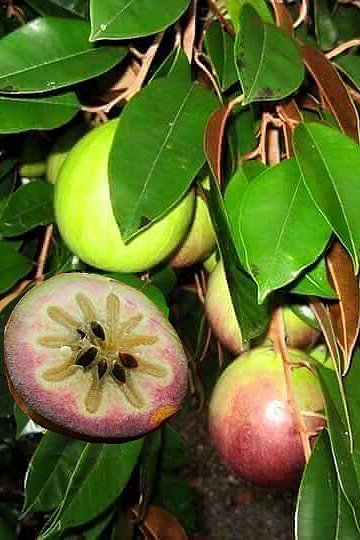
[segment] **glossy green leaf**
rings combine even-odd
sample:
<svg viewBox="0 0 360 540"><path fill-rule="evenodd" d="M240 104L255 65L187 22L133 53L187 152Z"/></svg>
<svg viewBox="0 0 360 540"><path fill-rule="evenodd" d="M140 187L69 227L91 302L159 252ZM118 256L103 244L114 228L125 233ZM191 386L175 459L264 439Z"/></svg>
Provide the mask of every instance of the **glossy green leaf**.
<svg viewBox="0 0 360 540"><path fill-rule="evenodd" d="M206 122L217 106L217 100L212 94L190 80L190 74L184 79L182 70L176 69L169 78L155 80L140 92L128 103L119 119L109 159L109 176L111 197L114 213L120 227L124 240L128 240L138 229L142 222L149 223L160 217L184 195L194 177L204 163L203 139ZM183 52L177 62L188 63ZM141 159L139 159L139 148L141 148Z"/></svg>
<svg viewBox="0 0 360 540"><path fill-rule="evenodd" d="M0 293L7 291L32 269L32 264L30 260L19 253L11 242L4 240L0 240Z"/></svg>
<svg viewBox="0 0 360 540"><path fill-rule="evenodd" d="M126 53L126 49L119 46L95 46L89 42L88 38L90 30L90 24L81 20L50 17L43 17L34 20L6 36L0 40L0 93L34 93L55 90L96 76L108 70L121 61Z"/></svg>
<svg viewBox="0 0 360 540"><path fill-rule="evenodd" d="M234 174L240 163L242 157L256 148L258 142L256 136L257 126L255 121L253 107L242 107L241 110L234 114L232 114L227 123L227 136L229 144L229 152L231 153L234 164ZM256 162L253 160L248 163Z"/></svg>
<svg viewBox="0 0 360 540"><path fill-rule="evenodd" d="M298 495L295 523L296 540L317 540L322 537L331 540L359 540L360 536L351 510L340 488L332 455L330 441L326 430L319 437L305 470Z"/></svg>
<svg viewBox="0 0 360 540"><path fill-rule="evenodd" d="M298 294L312 296L316 296L324 298L333 299L337 299L336 293L329 283L327 275L327 271L325 261L323 257L303 273L299 277L292 286L291 292Z"/></svg>
<svg viewBox="0 0 360 540"><path fill-rule="evenodd" d="M331 448L328 434L325 430L318 438L308 463L305 469L298 494L295 522L296 524L296 540L316 540L322 538L329 540L336 538L337 514L338 507L337 500L338 484L335 467L333 463Z"/></svg>
<svg viewBox="0 0 360 540"><path fill-rule="evenodd" d="M22 512L22 518L30 512L49 512L55 509L61 502L66 492L67 487L70 481L87 443L82 441L60 435L50 431L47 431L33 455L28 467L25 486L25 500Z"/></svg>
<svg viewBox="0 0 360 540"><path fill-rule="evenodd" d="M26 0L26 3L30 5L36 12L43 16L62 16L66 17L73 16L79 17L83 19L87 19L89 15L89 0Z"/></svg>
<svg viewBox="0 0 360 540"><path fill-rule="evenodd" d="M190 486L188 482L171 474L162 474L159 479L158 483L158 487L154 503L162 507L178 519L187 532L198 532L198 527L199 519L198 502L201 496L194 487Z"/></svg>
<svg viewBox="0 0 360 540"><path fill-rule="evenodd" d="M41 533L44 539L50 538L64 530L84 524L100 515L119 497L122 491L126 486L134 467L138 460L143 443L143 438L128 443L120 444L86 444L80 456L72 473L63 498L56 511L46 525L45 530Z"/></svg>
<svg viewBox="0 0 360 540"><path fill-rule="evenodd" d="M234 44L234 40L218 21L214 21L207 29L204 40L207 52L219 81L221 91L225 91L238 80L238 76L233 54Z"/></svg>
<svg viewBox="0 0 360 540"><path fill-rule="evenodd" d="M354 55L348 54L350 55L341 56L336 59L336 64L346 75L353 83L359 90L360 88L360 56Z"/></svg>
<svg viewBox="0 0 360 540"><path fill-rule="evenodd" d="M6 376L0 373L0 418L8 417L12 415L13 413L14 401L9 391Z"/></svg>
<svg viewBox="0 0 360 540"><path fill-rule="evenodd" d="M351 256L357 273L359 265L360 234L359 221L360 193L359 173L360 167L360 147L348 137L336 129L317 123L309 124L300 124L294 134L294 149L301 171L304 183L318 208L330 225Z"/></svg>
<svg viewBox="0 0 360 540"><path fill-rule="evenodd" d="M158 429L153 432L145 436L140 461L139 487L140 507L140 519L145 515L153 496L158 479L162 444L162 429Z"/></svg>
<svg viewBox="0 0 360 540"><path fill-rule="evenodd" d="M15 133L31 130L53 129L62 125L69 121L80 109L80 105L74 93L66 93L53 96L43 96L36 98L21 96L23 97L9 97L0 96L0 133L4 134Z"/></svg>
<svg viewBox="0 0 360 540"><path fill-rule="evenodd" d="M342 5L338 3L334 11L333 15L334 23L336 26L340 41L343 42L359 37L360 13L359 9L356 5L346 4Z"/></svg>
<svg viewBox="0 0 360 540"><path fill-rule="evenodd" d="M155 2L152 0L100 0L90 0L91 30L90 40L93 41L101 39L125 39L149 35L164 30L178 19L189 6L190 0L158 0Z"/></svg>
<svg viewBox="0 0 360 540"><path fill-rule="evenodd" d="M231 226L232 234L235 240L236 245L240 258L243 258L244 250L241 237L239 235L238 225L240 216L240 211L244 194L251 180L252 180L266 169L265 165L259 161L250 161L243 164L230 179L226 188L224 196L224 202Z"/></svg>
<svg viewBox="0 0 360 540"><path fill-rule="evenodd" d="M220 252L225 265L225 272L232 300L244 341L251 339L260 335L265 331L269 321L269 316L268 307L266 303L259 305L257 301L257 288L255 283L251 277L242 269L236 249L231 231L231 225L226 210L217 182L211 177L210 190L205 192L208 201L212 222L218 239Z"/></svg>
<svg viewBox="0 0 360 540"><path fill-rule="evenodd" d="M120 281L130 286L138 289L142 292L153 302L158 306L167 318L169 314L169 308L167 304L166 300L160 289L150 282L142 279L132 274L110 273L105 274L113 279Z"/></svg>
<svg viewBox="0 0 360 540"><path fill-rule="evenodd" d="M359 415L360 409L357 396L358 392L356 390L356 411L350 409L350 422L352 433L350 434L346 419L344 406L349 404L348 399L345 402L340 390L334 370L330 370L318 364L317 367L325 404L325 408L330 438L333 457L341 489L346 499L352 510L355 519L360 525L360 474L359 461L360 454L358 450L359 444ZM348 396L345 378L345 396ZM354 361L348 373L350 373L355 364ZM351 441L351 434L353 438L353 444ZM353 423L357 420L357 425ZM354 452L352 449L352 444L354 447Z"/></svg>
<svg viewBox="0 0 360 540"><path fill-rule="evenodd" d="M242 7L245 3L251 5L258 13L261 17L264 22L272 23L273 19L270 11L267 4L264 0L225 0L231 18L234 26L237 32L239 29L239 21L240 11Z"/></svg>
<svg viewBox="0 0 360 540"><path fill-rule="evenodd" d="M259 288L259 300L263 301L270 292L291 282L308 266L314 262L323 251L330 237L331 229L317 209L303 184L298 166L294 159L284 161L277 165L268 169L249 184L242 199L238 229L244 251L243 263L255 280Z"/></svg>
<svg viewBox="0 0 360 540"><path fill-rule="evenodd" d="M39 225L45 225L54 221L53 210L53 185L42 181L34 181L22 186L13 193L9 198L0 219L0 233L4 236L10 237L20 235L30 230Z"/></svg>
<svg viewBox="0 0 360 540"><path fill-rule="evenodd" d="M235 47L235 59L239 76L244 92L244 104L259 101L277 100L292 94L302 83L304 76L304 67L297 46L294 41L281 30L273 25L263 21L255 9L246 3L240 12L240 28L236 38Z"/></svg>
<svg viewBox="0 0 360 540"><path fill-rule="evenodd" d="M338 41L338 32L332 14L332 4L327 0L316 0L314 3L314 12L315 32L316 34L318 47L323 51L327 51L335 47Z"/></svg>
<svg viewBox="0 0 360 540"><path fill-rule="evenodd" d="M189 463L189 459L186 447L185 442L181 435L168 423L163 431L163 449L161 463L162 470L170 472L183 467Z"/></svg>

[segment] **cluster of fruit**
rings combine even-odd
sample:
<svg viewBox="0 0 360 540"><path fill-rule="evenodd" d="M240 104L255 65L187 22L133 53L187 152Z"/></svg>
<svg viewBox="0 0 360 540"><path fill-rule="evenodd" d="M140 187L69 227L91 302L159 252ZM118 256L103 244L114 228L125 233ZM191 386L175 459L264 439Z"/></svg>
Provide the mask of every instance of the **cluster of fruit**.
<svg viewBox="0 0 360 540"><path fill-rule="evenodd" d="M128 242L124 242L112 210L108 177L108 159L117 125L116 118L84 134L83 129L76 128L59 140L48 157L46 171L47 179L55 185L55 215L60 234L73 253L86 263L104 272L142 273L167 260L174 269L202 263L209 272L205 311L214 335L236 358L223 373L214 390L210 405L210 434L224 461L242 476L263 485L292 486L298 481L305 462L300 434L288 395L281 357L275 353L268 338L246 352L232 304L222 261L217 261L216 237L202 189L207 187L207 178L201 180L199 191L192 189L163 217L138 233ZM180 340L160 310L138 290L100 274L69 273L55 276L30 290L17 305L8 323L5 334L5 358L7 374L12 394L22 409L39 424L56 431L92 441L121 441L140 436L158 426L177 411L185 395L187 384L187 362ZM307 354L299 350L314 345L321 333L304 322L287 306L282 309L290 354L292 381L299 410L305 414L307 432L316 434L324 425L322 395Z"/></svg>

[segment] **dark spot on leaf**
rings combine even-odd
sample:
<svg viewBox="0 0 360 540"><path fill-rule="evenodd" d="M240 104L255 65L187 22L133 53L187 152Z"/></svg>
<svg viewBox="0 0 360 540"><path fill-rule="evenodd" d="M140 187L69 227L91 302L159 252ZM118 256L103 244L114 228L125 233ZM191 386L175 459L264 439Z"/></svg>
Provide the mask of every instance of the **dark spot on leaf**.
<svg viewBox="0 0 360 540"><path fill-rule="evenodd" d="M274 96L274 91L269 87L265 87L259 92L258 97L261 98L270 98Z"/></svg>
<svg viewBox="0 0 360 540"><path fill-rule="evenodd" d="M140 221L140 225L141 229L142 227L146 227L151 221L148 217L144 216L141 216Z"/></svg>
<svg viewBox="0 0 360 540"><path fill-rule="evenodd" d="M7 85L9 86L6 86L2 88L0 88L0 92L15 92L18 90L11 85Z"/></svg>
<svg viewBox="0 0 360 540"><path fill-rule="evenodd" d="M259 267L256 265L252 265L250 267L251 273L255 278L259 273Z"/></svg>

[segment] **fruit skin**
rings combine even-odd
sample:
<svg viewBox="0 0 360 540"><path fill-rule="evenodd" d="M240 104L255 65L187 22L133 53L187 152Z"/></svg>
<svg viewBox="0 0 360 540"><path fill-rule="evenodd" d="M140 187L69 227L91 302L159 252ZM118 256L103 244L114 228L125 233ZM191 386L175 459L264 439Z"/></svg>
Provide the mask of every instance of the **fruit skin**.
<svg viewBox="0 0 360 540"><path fill-rule="evenodd" d="M286 386L281 358L272 349L259 347L243 354L227 367L215 386L210 403L209 426L212 441L218 450L223 461L237 474L261 486L284 488L296 487L300 479L305 463L301 441L287 396ZM315 375L309 368L302 366L292 370L292 381L300 411L323 412L323 402L321 390ZM311 433L324 427L324 420L319 417L304 416L307 428ZM309 359L304 352L291 350L290 357L296 362Z"/></svg>
<svg viewBox="0 0 360 540"><path fill-rule="evenodd" d="M220 261L210 275L205 300L205 311L209 322L214 334L223 345L226 348L236 356L243 350L243 343L240 329L238 325L226 279L223 263ZM320 331L308 325L293 312L290 306L287 305L283 307L283 313L287 344L290 348L305 349L315 344L320 336ZM270 345L269 339L265 338L263 345ZM301 308L307 308L304 304Z"/></svg>
<svg viewBox="0 0 360 540"><path fill-rule="evenodd" d="M158 308L139 290L101 275L80 273L57 274L58 275L31 289L19 302L12 313L6 326L4 338L5 366L11 392L21 409L39 424L60 433L95 442L122 442L126 439L136 438L156 428L179 409L187 388L187 360L180 341L171 325ZM148 361L161 367L165 372L165 376L155 377L140 373L130 374L131 384L141 396L145 406L138 408L126 400L121 390L111 377L105 378L99 409L90 413L83 404L91 386L91 372L79 368L69 376L55 381L45 380L44 375L48 370L63 364L71 350L67 344L59 348L47 347L38 342L38 338L47 335L74 336L50 318L48 311L49 306L57 305L77 319L81 319L81 312L74 298L78 292L86 294L96 308L101 323L106 327L106 298L109 293L115 293L120 299L120 325L124 316L140 313L143 317L131 335L145 335L158 337L152 345L137 345L137 355L139 362Z"/></svg>
<svg viewBox="0 0 360 540"><path fill-rule="evenodd" d="M46 162L46 180L50 183L55 184L61 167L65 160L69 152L75 144L85 133L85 126L79 124L68 129L56 140L51 149Z"/></svg>
<svg viewBox="0 0 360 540"><path fill-rule="evenodd" d="M161 219L137 235L125 245L113 213L110 197L107 169L108 159L117 124L117 118L93 130L80 140L69 153L60 171L55 187L55 216L61 234L68 247L83 261L102 270L124 272L138 272L145 271L166 259L177 247L187 232L193 216L195 200L194 192L189 192L176 206Z"/></svg>
<svg viewBox="0 0 360 540"><path fill-rule="evenodd" d="M201 193L196 193L196 201L194 217L190 228L183 242L170 260L170 265L174 268L181 268L191 266L200 262L207 258L212 252L216 245L216 236L212 224L207 204ZM202 183L206 185L206 178Z"/></svg>
<svg viewBox="0 0 360 540"><path fill-rule="evenodd" d="M321 334L319 330L313 328L307 324L296 315L289 306L285 306L283 310L283 317L287 338L287 345L292 348L304 349L315 344L318 340Z"/></svg>
<svg viewBox="0 0 360 540"><path fill-rule="evenodd" d="M224 347L235 355L241 354L243 348L243 344L241 332L237 320L226 279L223 263L220 260L210 275L208 282L205 300L205 311L210 325L214 334Z"/></svg>

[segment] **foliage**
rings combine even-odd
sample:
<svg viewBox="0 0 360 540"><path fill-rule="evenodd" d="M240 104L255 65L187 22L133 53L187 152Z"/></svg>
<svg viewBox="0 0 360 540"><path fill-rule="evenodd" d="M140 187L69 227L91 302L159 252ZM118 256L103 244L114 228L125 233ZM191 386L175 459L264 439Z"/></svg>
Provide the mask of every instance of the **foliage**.
<svg viewBox="0 0 360 540"><path fill-rule="evenodd" d="M206 173L211 174L210 187L202 192L208 203L237 318L245 341L262 339L285 297L311 304L331 358L332 370L313 360L322 385L328 423L308 461L299 490L294 528L297 540L360 538L359 363L357 344L360 314L358 284L360 240L359 223L360 193L359 106L360 102L359 3L330 0L280 2L261 0L132 0L5 0L0 6L0 331L2 335L12 308L28 288L59 272L90 270L59 238L53 211L53 187L41 176L21 175L26 146L42 137L47 149L72 126L80 124L90 129L109 118L120 117L108 164L110 194L114 214L126 242L163 215ZM169 424L144 438L118 445L88 443L42 430L16 407L7 386L1 347L0 384L0 466L4 470L21 464L26 483L0 505L0 538L29 533L29 515L33 517L38 538L123 538L140 533L146 538L158 538L171 521L173 540L197 530L196 493L176 475L186 462L182 438ZM189 354L191 376L205 392L205 404L218 375L218 368L202 362L207 343L208 330L201 303L194 293L194 274L204 276L203 269L175 274L166 263L142 276L111 275L143 290L173 320Z"/></svg>

